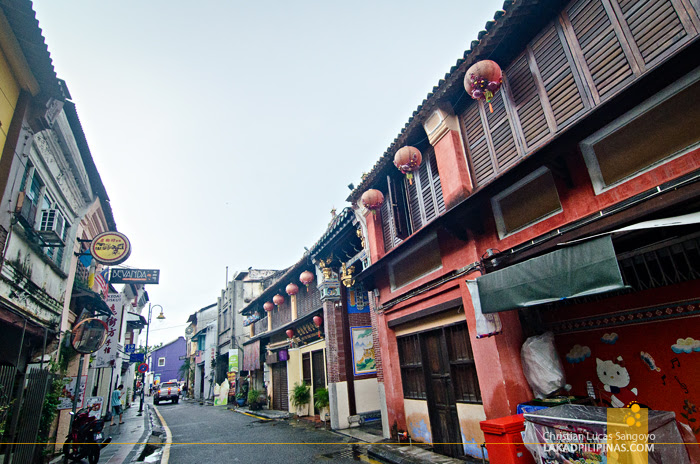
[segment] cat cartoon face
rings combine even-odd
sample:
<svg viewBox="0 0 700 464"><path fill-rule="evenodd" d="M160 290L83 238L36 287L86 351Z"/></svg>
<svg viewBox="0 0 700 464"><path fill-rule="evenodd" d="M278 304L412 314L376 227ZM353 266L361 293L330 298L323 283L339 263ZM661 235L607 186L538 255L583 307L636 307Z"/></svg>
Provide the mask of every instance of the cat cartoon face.
<svg viewBox="0 0 700 464"><path fill-rule="evenodd" d="M598 377L603 384L621 388L626 387L630 382L630 377L626 368L610 360L604 361L600 359L596 358L597 372Z"/></svg>

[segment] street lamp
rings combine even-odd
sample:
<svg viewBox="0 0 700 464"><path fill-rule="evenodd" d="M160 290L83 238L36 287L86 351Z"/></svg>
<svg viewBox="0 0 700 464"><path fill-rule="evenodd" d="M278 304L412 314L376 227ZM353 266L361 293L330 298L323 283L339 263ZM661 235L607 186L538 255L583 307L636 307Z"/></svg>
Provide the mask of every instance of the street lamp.
<svg viewBox="0 0 700 464"><path fill-rule="evenodd" d="M146 336L145 351L145 360L148 361L148 340L149 332L151 321L152 313L152 309L158 307L160 308L160 314L155 318L161 320L165 319L163 312L163 307L160 305L152 305L149 301L148 319ZM141 416L143 411L144 398L145 392L145 377L146 373L143 371L141 382L142 384L139 410L137 416Z"/></svg>

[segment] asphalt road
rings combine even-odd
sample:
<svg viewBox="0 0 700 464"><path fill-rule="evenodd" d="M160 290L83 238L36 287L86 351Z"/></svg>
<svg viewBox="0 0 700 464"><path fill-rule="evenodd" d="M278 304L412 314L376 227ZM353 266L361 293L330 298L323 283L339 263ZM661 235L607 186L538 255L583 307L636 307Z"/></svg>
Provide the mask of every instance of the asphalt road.
<svg viewBox="0 0 700 464"><path fill-rule="evenodd" d="M200 462L209 463L230 463L307 464L311 462L336 463L379 462L365 456L366 444L353 445L354 439L292 420L265 421L229 410L224 407L202 406L195 402L182 402L178 404L163 403L156 407L163 417L172 434L169 464L180 464Z"/></svg>

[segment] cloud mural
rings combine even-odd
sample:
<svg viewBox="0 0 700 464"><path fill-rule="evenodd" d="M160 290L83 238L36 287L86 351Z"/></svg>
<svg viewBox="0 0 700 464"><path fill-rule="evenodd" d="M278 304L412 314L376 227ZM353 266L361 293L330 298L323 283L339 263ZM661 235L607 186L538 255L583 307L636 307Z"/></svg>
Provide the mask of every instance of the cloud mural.
<svg viewBox="0 0 700 464"><path fill-rule="evenodd" d="M614 345L617 341L619 337L618 334L613 332L614 333L607 333L602 336L600 340L604 343L612 345Z"/></svg>
<svg viewBox="0 0 700 464"><path fill-rule="evenodd" d="M567 361L573 364L579 363L583 361L587 358L591 356L591 349L587 346L583 346L576 344L571 349L566 355Z"/></svg>
<svg viewBox="0 0 700 464"><path fill-rule="evenodd" d="M690 337L683 339L678 339L676 343L670 347L674 353L683 353L700 352L700 340L696 340Z"/></svg>

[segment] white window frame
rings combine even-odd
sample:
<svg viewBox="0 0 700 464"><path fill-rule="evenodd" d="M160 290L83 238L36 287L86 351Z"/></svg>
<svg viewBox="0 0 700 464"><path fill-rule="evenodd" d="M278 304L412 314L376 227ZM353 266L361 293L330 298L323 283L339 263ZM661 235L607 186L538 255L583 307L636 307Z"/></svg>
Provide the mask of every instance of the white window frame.
<svg viewBox="0 0 700 464"><path fill-rule="evenodd" d="M555 191L559 205L558 209L546 215L536 219L514 230L508 231L503 217L503 213L500 205L500 201L534 180L542 176L548 175L553 178L551 171L546 167L542 166L512 185L491 198L491 204L499 238L502 239L519 232L562 212L563 208L555 183Z"/></svg>
<svg viewBox="0 0 700 464"><path fill-rule="evenodd" d="M166 358L164 357L159 357L158 360L158 367L164 367L165 365Z"/></svg>
<svg viewBox="0 0 700 464"><path fill-rule="evenodd" d="M591 179L595 194L599 195L624 183L648 172L659 166L682 156L700 147L699 142L664 158L628 176L610 184L605 183L593 146L597 143L658 106L683 90L697 83L700 79L700 68L692 72L665 88L593 134L580 142L580 148Z"/></svg>

